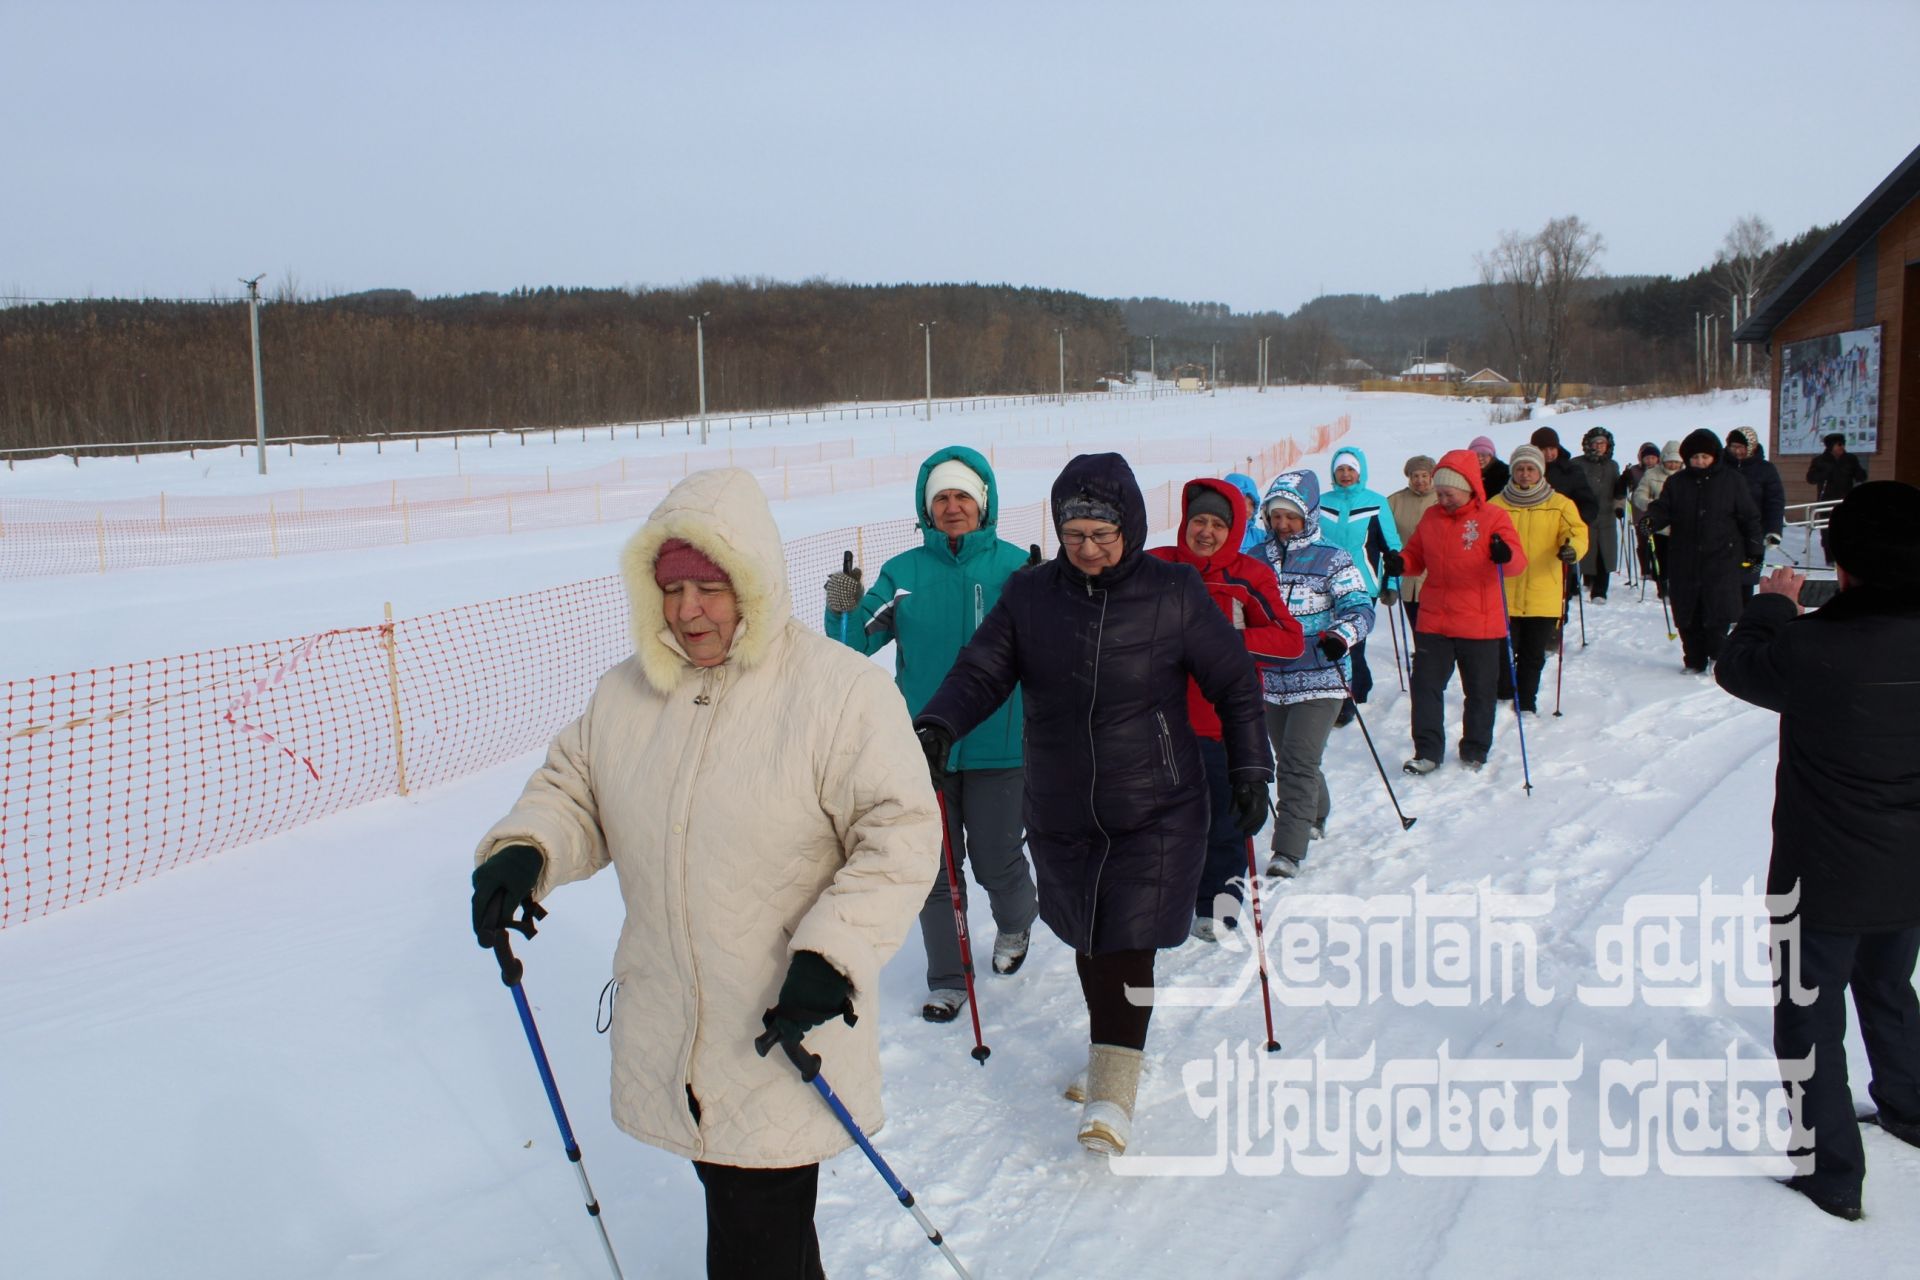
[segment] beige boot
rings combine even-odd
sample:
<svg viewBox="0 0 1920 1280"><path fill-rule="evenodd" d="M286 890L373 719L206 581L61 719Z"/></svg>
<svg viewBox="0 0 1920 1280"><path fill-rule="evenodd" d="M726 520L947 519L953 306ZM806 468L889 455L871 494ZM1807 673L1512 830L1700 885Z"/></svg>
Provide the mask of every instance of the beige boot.
<svg viewBox="0 0 1920 1280"><path fill-rule="evenodd" d="M1124 1153L1129 1141L1132 1112L1135 1104L1143 1060L1142 1051L1113 1045L1095 1044L1090 1046L1087 1095L1078 1132L1080 1144L1098 1154L1115 1155Z"/></svg>

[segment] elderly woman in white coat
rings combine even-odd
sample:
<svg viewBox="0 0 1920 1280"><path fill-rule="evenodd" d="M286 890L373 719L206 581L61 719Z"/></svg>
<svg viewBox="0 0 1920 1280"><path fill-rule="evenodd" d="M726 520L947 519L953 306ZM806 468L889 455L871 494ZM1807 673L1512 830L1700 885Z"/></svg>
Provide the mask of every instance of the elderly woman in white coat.
<svg viewBox="0 0 1920 1280"><path fill-rule="evenodd" d="M611 1028L613 1119L634 1138L691 1159L706 1192L709 1275L821 1276L813 1217L819 1161L849 1146L847 1134L783 1055L758 1056L752 1042L765 1025L823 1055L836 1090L869 1134L883 1123L876 1030L878 973L916 918L941 860L938 809L903 699L886 674L854 651L808 631L793 619L781 540L761 491L749 472L727 469L698 472L674 488L624 550L621 566L630 598L634 654L604 674L583 714L560 733L516 804L480 841L473 884L476 931L488 902L515 904L614 865L627 911L612 965L620 985Z"/></svg>

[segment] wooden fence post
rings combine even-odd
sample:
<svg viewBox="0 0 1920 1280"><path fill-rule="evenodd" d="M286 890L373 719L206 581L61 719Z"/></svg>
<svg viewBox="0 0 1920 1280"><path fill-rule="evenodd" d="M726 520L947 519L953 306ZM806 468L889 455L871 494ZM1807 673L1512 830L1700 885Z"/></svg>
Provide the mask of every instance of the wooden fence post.
<svg viewBox="0 0 1920 1280"><path fill-rule="evenodd" d="M396 763L396 772L398 793L403 796L409 794L406 772L404 740L404 726L398 680L396 630L391 602L386 602L384 606L385 623L383 633L389 682Z"/></svg>

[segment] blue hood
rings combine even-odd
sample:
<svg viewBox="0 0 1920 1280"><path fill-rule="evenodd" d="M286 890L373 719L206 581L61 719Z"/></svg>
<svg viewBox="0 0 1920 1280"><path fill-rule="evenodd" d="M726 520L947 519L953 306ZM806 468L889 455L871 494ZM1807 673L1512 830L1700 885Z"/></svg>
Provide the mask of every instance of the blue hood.
<svg viewBox="0 0 1920 1280"><path fill-rule="evenodd" d="M1251 550L1265 540L1267 535L1261 516L1261 492L1255 479L1243 473L1232 473L1223 478L1247 497L1249 517L1241 548L1243 552Z"/></svg>
<svg viewBox="0 0 1920 1280"><path fill-rule="evenodd" d="M1342 490L1336 483L1333 493L1366 491L1369 486L1369 468L1366 456L1359 448L1351 446L1342 446L1332 455L1329 465L1329 474L1330 478L1340 464L1343 458L1351 458L1359 473L1359 482L1350 489Z"/></svg>
<svg viewBox="0 0 1920 1280"><path fill-rule="evenodd" d="M1298 470L1282 473L1269 485L1261 507L1261 519L1265 522L1266 507L1278 496L1296 500L1306 511L1306 522L1302 532L1287 542L1290 547L1302 546L1317 539L1320 531L1320 487L1317 478L1311 471Z"/></svg>

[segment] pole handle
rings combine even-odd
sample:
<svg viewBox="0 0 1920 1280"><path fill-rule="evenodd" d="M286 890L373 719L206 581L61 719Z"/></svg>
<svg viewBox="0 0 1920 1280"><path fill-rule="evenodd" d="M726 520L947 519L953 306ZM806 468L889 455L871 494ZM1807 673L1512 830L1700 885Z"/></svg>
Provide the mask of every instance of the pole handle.
<svg viewBox="0 0 1920 1280"><path fill-rule="evenodd" d="M784 1039L776 1029L769 1027L753 1042L758 1055L765 1058L776 1044L780 1045L805 1082L812 1083L819 1073L822 1063L821 1057L806 1051L801 1043ZM763 1021L770 1021L774 1015L774 1009L769 1009L763 1016Z"/></svg>
<svg viewBox="0 0 1920 1280"><path fill-rule="evenodd" d="M504 890L497 890L483 909L480 937L481 944L491 948L500 967L503 984L509 987L519 986L525 967L513 954L507 930L517 930L530 940L538 933L536 922L546 917L547 911L529 896L520 902L518 916L508 906Z"/></svg>

